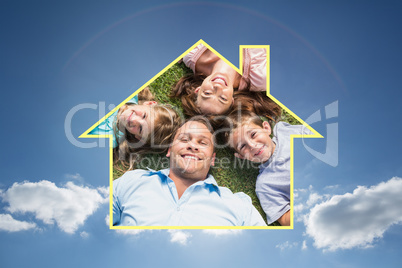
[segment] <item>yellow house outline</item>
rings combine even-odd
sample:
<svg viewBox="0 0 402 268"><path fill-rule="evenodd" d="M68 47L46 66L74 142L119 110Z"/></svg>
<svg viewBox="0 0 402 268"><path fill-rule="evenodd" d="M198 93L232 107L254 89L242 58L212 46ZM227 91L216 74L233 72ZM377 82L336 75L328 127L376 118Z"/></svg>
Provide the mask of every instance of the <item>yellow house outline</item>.
<svg viewBox="0 0 402 268"><path fill-rule="evenodd" d="M184 52L163 69L137 90L123 101L96 123L79 136L79 138L109 138L109 202L109 223L110 229L293 229L294 225L293 193L294 177L294 138L323 138L323 136L306 123L278 100L270 94L270 45L239 45L239 69L226 59L209 45L201 39ZM112 205L113 201L113 187L111 187L113 183L113 135L101 135L87 134L90 132L116 111L123 105L175 64L187 54L201 43L204 45L228 64L240 74L242 75L243 65L243 48L265 48L267 52L267 95L283 109L285 110L302 124L315 134L311 135L291 135L290 140L290 209L293 213L290 213L290 226L268 226L264 227L260 226L113 226L113 209Z"/></svg>

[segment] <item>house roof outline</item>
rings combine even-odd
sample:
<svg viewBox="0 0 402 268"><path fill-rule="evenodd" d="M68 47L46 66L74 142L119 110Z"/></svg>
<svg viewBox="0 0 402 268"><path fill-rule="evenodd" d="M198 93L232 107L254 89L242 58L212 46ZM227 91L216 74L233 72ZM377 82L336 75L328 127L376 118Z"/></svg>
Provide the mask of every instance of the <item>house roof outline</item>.
<svg viewBox="0 0 402 268"><path fill-rule="evenodd" d="M176 226L113 226L112 216L113 214L112 207L113 199L112 187L109 187L110 200L109 213L110 213L109 222L110 229L293 229L294 225L293 195L294 163L294 138L324 138L321 134L314 129L277 99L270 93L270 45L239 45L239 67L235 66L212 47L201 39L185 51L169 64L133 93L129 96L113 109L79 136L79 138L109 138L109 182L111 186L113 182L113 134L104 135L90 134L90 132L115 112L128 101L153 82L161 75L165 72L201 43L224 61L241 75L243 74L243 48L265 48L267 51L267 60L266 71L267 75L266 80L267 96L298 121L302 125L309 129L314 134L310 135L290 135L290 154L291 158L290 163L290 208L293 212L293 213L290 213L291 222L290 226L269 226L265 227L255 226Z"/></svg>

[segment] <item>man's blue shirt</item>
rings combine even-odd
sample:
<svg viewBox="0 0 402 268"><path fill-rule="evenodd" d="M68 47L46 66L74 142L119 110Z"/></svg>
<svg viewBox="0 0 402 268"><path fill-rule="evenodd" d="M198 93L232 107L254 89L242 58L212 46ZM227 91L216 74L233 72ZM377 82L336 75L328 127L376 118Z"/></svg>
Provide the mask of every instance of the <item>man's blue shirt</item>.
<svg viewBox="0 0 402 268"><path fill-rule="evenodd" d="M205 180L196 182L186 189L182 196L178 198L177 190L173 181L168 177L169 169L159 170L161 171L143 170L136 170L127 172L121 177L113 182L113 225L126 226L266 226L265 222L259 213L252 204L250 197L243 193L233 193L227 188L218 186L213 176L209 175Z"/></svg>

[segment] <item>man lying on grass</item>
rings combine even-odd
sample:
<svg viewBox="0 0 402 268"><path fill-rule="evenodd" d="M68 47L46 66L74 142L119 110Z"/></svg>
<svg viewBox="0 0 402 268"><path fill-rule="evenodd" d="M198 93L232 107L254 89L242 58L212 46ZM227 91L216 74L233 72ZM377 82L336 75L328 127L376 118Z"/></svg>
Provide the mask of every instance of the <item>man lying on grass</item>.
<svg viewBox="0 0 402 268"><path fill-rule="evenodd" d="M146 170L136 170L127 172L121 177L113 182L113 225L117 226L266 226L264 220L252 204L250 197L243 193L233 193L227 188L218 186L213 176L208 174L210 167L214 165L215 156L213 131L208 121L202 117L195 117L184 123L177 131L167 154L171 168L158 171Z"/></svg>

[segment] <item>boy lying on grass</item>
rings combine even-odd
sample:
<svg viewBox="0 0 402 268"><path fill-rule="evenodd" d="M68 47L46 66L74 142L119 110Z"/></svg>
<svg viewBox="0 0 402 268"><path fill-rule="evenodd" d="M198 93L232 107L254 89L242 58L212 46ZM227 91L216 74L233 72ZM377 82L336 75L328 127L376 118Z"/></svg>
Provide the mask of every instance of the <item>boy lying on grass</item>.
<svg viewBox="0 0 402 268"><path fill-rule="evenodd" d="M235 107L235 110L229 115L230 129L225 135L228 143L235 151L235 156L242 159L246 159L253 162L261 163L259 172L256 183L256 193L262 207L267 217L268 224L278 221L283 226L290 226L290 135L312 134L309 130L302 125L293 125L283 122L278 122L272 130L269 120L273 124L273 118L281 116L277 109L273 109L275 105L268 97L260 97L244 95Z"/></svg>

